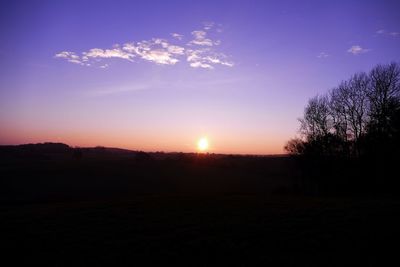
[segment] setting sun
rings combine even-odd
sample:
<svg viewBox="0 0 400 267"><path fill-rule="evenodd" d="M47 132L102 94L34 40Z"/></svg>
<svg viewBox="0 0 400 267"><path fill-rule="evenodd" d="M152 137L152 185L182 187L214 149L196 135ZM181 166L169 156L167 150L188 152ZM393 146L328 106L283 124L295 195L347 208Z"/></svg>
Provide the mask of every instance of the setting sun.
<svg viewBox="0 0 400 267"><path fill-rule="evenodd" d="M206 137L201 137L203 138L200 138L197 144L197 147L199 151L205 151L207 150L209 146L208 141Z"/></svg>

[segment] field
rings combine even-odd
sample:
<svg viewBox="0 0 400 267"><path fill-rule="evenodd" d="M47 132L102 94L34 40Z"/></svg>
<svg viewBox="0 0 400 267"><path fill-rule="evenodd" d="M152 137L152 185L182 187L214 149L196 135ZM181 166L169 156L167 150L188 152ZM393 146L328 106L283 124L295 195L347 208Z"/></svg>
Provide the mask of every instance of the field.
<svg viewBox="0 0 400 267"><path fill-rule="evenodd" d="M301 172L293 159L286 157L262 157L184 154L150 154L102 149L83 150L83 157L74 157L68 149L63 152L44 152L35 150L1 148L1 242L3 261L10 260L10 266L25 265L58 266L116 266L139 265L219 266L224 265L245 266L264 265L283 266L383 266L397 260L397 244L400 237L400 200L392 196L329 196L303 194L296 189L301 181Z"/></svg>

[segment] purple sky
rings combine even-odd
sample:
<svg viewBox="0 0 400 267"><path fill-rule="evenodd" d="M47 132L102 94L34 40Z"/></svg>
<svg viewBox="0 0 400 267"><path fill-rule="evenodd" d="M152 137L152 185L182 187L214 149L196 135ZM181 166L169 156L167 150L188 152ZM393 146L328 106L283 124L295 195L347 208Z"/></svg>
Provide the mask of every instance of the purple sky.
<svg viewBox="0 0 400 267"><path fill-rule="evenodd" d="M282 153L284 143L298 132L298 120L308 99L316 94L325 92L357 71L367 71L376 64L400 60L400 1L129 1L13 1L3 2L0 12L0 26L2 37L0 44L0 144L54 141L64 142L74 146L86 146L101 145L153 151L195 151L197 139L202 136L208 136L211 152L268 154Z"/></svg>

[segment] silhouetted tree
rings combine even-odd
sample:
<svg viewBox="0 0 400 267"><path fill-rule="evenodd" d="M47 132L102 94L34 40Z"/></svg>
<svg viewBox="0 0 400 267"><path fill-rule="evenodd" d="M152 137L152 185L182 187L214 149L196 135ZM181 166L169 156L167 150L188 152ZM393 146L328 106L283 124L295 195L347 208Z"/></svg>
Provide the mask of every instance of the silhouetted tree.
<svg viewBox="0 0 400 267"><path fill-rule="evenodd" d="M304 140L302 153L311 153L321 155L332 155L337 154L359 156L374 142L381 143L390 143L389 139L395 134L395 116L400 108L400 68L398 64L392 63L388 65L378 65L368 74L363 72L355 74L347 80L340 83L338 87L331 90L328 95L312 97L305 108L303 117L300 121L300 131ZM286 145L290 154L295 148L293 142Z"/></svg>
<svg viewBox="0 0 400 267"><path fill-rule="evenodd" d="M305 147L305 142L299 138L293 138L288 141L284 148L289 154L294 155L301 155L304 153Z"/></svg>
<svg viewBox="0 0 400 267"><path fill-rule="evenodd" d="M369 80L368 76L364 73L354 74L347 83L347 86L343 88L344 92L343 103L346 108L347 116L349 124L349 129L352 135L353 140L357 143L357 142L365 132L366 124L367 122L368 104L367 92L369 84Z"/></svg>
<svg viewBox="0 0 400 267"><path fill-rule="evenodd" d="M342 82L325 96L318 96L311 98L305 108L300 128L301 138L290 139L284 149L292 155L304 155L306 160L301 163L306 165L305 170L312 177L326 176L326 173L333 172L330 177L346 177L350 178L360 177L364 179L374 172L375 178L369 180L376 184L384 185L387 180L377 179L387 173L397 172L397 161L400 151L400 65L396 63L392 63L385 65L377 65L368 74L363 72L355 74L347 80ZM396 184L391 179L391 184ZM336 165L336 169L331 167Z"/></svg>
<svg viewBox="0 0 400 267"><path fill-rule="evenodd" d="M337 137L345 142L349 141L348 140L348 114L346 111L345 103L344 105L343 100L344 96L343 91L345 90L341 89L346 86L342 83L339 87L332 89L329 96L330 98L329 107L330 113L332 120L332 125L334 132Z"/></svg>
<svg viewBox="0 0 400 267"><path fill-rule="evenodd" d="M301 131L308 141L316 140L323 136L327 135L330 131L331 127L330 117L329 116L329 112L328 97L324 96L320 97L321 96L317 96L311 99L310 99L304 111L304 115L302 119L300 119L301 127Z"/></svg>
<svg viewBox="0 0 400 267"><path fill-rule="evenodd" d="M330 110L335 131L335 134L345 142L352 141L355 154L360 154L360 146L359 142L363 135L365 134L368 117L369 103L367 94L370 82L369 77L364 73L359 73L354 75L347 81L343 81L338 87L333 89L330 94Z"/></svg>
<svg viewBox="0 0 400 267"><path fill-rule="evenodd" d="M371 83L368 92L368 97L371 105L370 114L371 119L369 124L370 130L379 135L391 135L391 126L394 116L399 108L400 100L400 66L394 62L388 65L379 65L372 69L370 73Z"/></svg>

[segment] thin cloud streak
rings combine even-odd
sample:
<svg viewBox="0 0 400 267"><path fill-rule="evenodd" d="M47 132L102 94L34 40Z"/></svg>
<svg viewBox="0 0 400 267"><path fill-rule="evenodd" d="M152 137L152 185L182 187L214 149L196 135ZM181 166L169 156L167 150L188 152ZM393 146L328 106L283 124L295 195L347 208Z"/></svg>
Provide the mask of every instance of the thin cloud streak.
<svg viewBox="0 0 400 267"><path fill-rule="evenodd" d="M321 59L328 58L330 55L324 52L320 52L317 57Z"/></svg>
<svg viewBox="0 0 400 267"><path fill-rule="evenodd" d="M244 79L242 78L221 79L205 80L198 82L195 84L191 84L184 81L164 81L166 82L154 81L142 82L138 84L132 85L117 86L115 87L98 89L89 91L85 93L86 96L93 97L102 97L127 93L138 91L149 90L159 88L182 88L194 90L195 89L214 88L214 87L218 88L222 86L222 85L235 84L242 82L246 82L252 79Z"/></svg>
<svg viewBox="0 0 400 267"><path fill-rule="evenodd" d="M152 88L152 86L150 85L137 85L133 86L127 86L111 88L95 90L90 91L86 93L87 96L94 97L99 97L108 96L116 94L126 93L135 91L139 91L146 90Z"/></svg>
<svg viewBox="0 0 400 267"><path fill-rule="evenodd" d="M381 30L377 30L376 33L378 35L385 36L389 36L395 38L400 37L400 32L394 31L388 31L384 29L379 29Z"/></svg>

